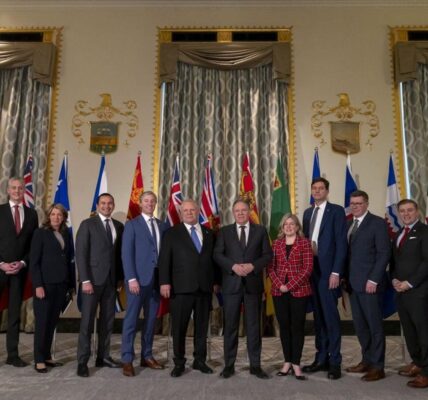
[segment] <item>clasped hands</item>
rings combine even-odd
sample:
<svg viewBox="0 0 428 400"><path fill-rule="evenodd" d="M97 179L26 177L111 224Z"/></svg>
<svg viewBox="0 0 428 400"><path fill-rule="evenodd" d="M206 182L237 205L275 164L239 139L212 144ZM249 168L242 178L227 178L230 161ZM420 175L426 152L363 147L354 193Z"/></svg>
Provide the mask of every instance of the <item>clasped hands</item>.
<svg viewBox="0 0 428 400"><path fill-rule="evenodd" d="M239 276L244 277L251 273L254 269L254 265L250 263L244 263L242 264L235 264L232 266L232 270L235 274Z"/></svg>
<svg viewBox="0 0 428 400"><path fill-rule="evenodd" d="M24 267L24 263L20 261L17 261L9 263L5 262L4 262L0 264L0 269L4 271L6 275L15 275Z"/></svg>
<svg viewBox="0 0 428 400"><path fill-rule="evenodd" d="M411 289L411 287L408 281L401 281L397 279L393 279L392 282L393 288L398 292L405 292L410 289Z"/></svg>

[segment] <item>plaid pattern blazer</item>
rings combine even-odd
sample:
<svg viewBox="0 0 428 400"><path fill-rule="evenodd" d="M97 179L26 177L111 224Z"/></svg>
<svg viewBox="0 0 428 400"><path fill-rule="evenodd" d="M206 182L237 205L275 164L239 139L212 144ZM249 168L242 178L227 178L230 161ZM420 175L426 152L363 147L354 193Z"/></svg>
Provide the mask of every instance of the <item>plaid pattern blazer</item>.
<svg viewBox="0 0 428 400"><path fill-rule="evenodd" d="M273 254L273 258L267 269L270 278L272 282L271 292L272 296L280 296L283 294L280 290L281 285L286 284L292 297L303 297L312 295L310 282L310 278L313 268L313 255L311 245L309 240L303 237L297 236L287 260L286 245L286 238L276 239L272 244Z"/></svg>

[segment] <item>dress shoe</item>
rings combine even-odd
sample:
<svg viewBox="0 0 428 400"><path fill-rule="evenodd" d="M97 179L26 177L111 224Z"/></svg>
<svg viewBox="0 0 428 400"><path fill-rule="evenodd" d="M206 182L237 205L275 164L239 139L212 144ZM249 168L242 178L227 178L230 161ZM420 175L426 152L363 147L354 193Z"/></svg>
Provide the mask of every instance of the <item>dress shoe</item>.
<svg viewBox="0 0 428 400"><path fill-rule="evenodd" d="M112 357L108 357L101 359L102 358L97 358L95 364L95 366L99 368L103 367L114 368L120 368L122 367L122 363L114 360L113 359Z"/></svg>
<svg viewBox="0 0 428 400"><path fill-rule="evenodd" d="M132 363L123 363L123 375L128 377L132 377L135 376L135 371Z"/></svg>
<svg viewBox="0 0 428 400"><path fill-rule="evenodd" d="M210 368L205 362L199 361L194 361L192 367L194 370L198 370L203 373L206 374L211 374L213 373L213 369Z"/></svg>
<svg viewBox="0 0 428 400"><path fill-rule="evenodd" d="M339 366L330 366L329 370L327 375L328 379L335 380L341 378L341 367Z"/></svg>
<svg viewBox="0 0 428 400"><path fill-rule="evenodd" d="M78 364L77 369L77 375L81 377L89 377L89 370L86 364Z"/></svg>
<svg viewBox="0 0 428 400"><path fill-rule="evenodd" d="M47 373L48 371L47 366L46 368L46 364L44 367L38 367L37 364L34 367L35 371L39 373Z"/></svg>
<svg viewBox="0 0 428 400"><path fill-rule="evenodd" d="M418 375L416 378L408 382L407 381L407 386L415 388L427 388L428 386L428 376L426 376Z"/></svg>
<svg viewBox="0 0 428 400"><path fill-rule="evenodd" d="M277 376L283 377L286 376L290 374L293 374L293 370L291 366L286 372L285 370L285 372L281 370L276 373L276 377Z"/></svg>
<svg viewBox="0 0 428 400"><path fill-rule="evenodd" d="M20 368L28 366L29 364L23 360L18 356L17 357L11 358L7 358L6 363L7 364L16 367Z"/></svg>
<svg viewBox="0 0 428 400"><path fill-rule="evenodd" d="M140 362L140 366L143 367L147 367L151 369L154 369L159 370L164 369L164 366L156 361L154 358L146 359L142 358Z"/></svg>
<svg viewBox="0 0 428 400"><path fill-rule="evenodd" d="M250 367L250 374L255 376L260 379L269 379L269 375L259 367Z"/></svg>
<svg viewBox="0 0 428 400"><path fill-rule="evenodd" d="M312 364L304 366L302 369L302 371L308 373L312 373L320 371L327 371L329 370L329 366L328 363L320 363L316 361L315 360Z"/></svg>
<svg viewBox="0 0 428 400"><path fill-rule="evenodd" d="M308 379L307 376L306 376L302 374L303 375L295 375L295 378L298 380L303 380L301 381L306 380Z"/></svg>
<svg viewBox="0 0 428 400"><path fill-rule="evenodd" d="M46 366L49 367L53 368L55 367L59 367L63 366L63 363L55 361L51 360L53 361L45 361Z"/></svg>
<svg viewBox="0 0 428 400"><path fill-rule="evenodd" d="M235 371L234 366L226 366L228 367L224 367L223 371L219 375L226 379L227 379L234 375Z"/></svg>
<svg viewBox="0 0 428 400"><path fill-rule="evenodd" d="M359 364L346 368L346 372L351 373L364 373L369 371L369 366L366 364L362 362L359 363Z"/></svg>
<svg viewBox="0 0 428 400"><path fill-rule="evenodd" d="M383 369L371 368L370 368L367 373L363 376L362 375L361 380L369 382L381 380L381 379L385 378L385 373Z"/></svg>
<svg viewBox="0 0 428 400"><path fill-rule="evenodd" d="M170 373L171 377L180 377L183 373L185 369L185 367L183 366L178 366L176 365Z"/></svg>
<svg viewBox="0 0 428 400"><path fill-rule="evenodd" d="M415 377L420 374L421 370L421 368L420 368L413 363L410 364L405 366L399 369L398 374L402 376L411 377Z"/></svg>

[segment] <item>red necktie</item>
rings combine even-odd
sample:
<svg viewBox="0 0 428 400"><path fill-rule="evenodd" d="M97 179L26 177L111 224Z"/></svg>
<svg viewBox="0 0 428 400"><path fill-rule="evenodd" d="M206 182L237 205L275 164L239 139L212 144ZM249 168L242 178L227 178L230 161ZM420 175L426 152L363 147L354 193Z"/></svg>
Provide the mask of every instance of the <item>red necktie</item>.
<svg viewBox="0 0 428 400"><path fill-rule="evenodd" d="M408 234L410 230L410 228L409 227L405 227L404 232L404 233L401 238L398 244L398 248L401 249L401 247L402 247L404 243L407 238Z"/></svg>
<svg viewBox="0 0 428 400"><path fill-rule="evenodd" d="M13 207L15 208L14 213L14 219L16 232L17 236L20 232L21 228L21 223L20 216L19 207L20 206L16 205Z"/></svg>

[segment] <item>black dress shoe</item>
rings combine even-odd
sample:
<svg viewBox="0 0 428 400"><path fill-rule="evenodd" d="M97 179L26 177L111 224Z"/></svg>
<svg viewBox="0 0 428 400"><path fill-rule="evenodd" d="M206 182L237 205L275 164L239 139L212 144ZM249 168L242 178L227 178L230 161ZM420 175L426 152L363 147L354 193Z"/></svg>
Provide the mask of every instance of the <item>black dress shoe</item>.
<svg viewBox="0 0 428 400"><path fill-rule="evenodd" d="M41 373L47 373L48 371L49 370L45 367L47 366L40 368L38 368L35 364L34 368L36 372Z"/></svg>
<svg viewBox="0 0 428 400"><path fill-rule="evenodd" d="M294 372L291 366L286 372L284 372L281 370L276 373L276 375L282 377L286 376L290 374L293 374Z"/></svg>
<svg viewBox="0 0 428 400"><path fill-rule="evenodd" d="M206 374L211 374L213 373L213 369L210 368L205 362L199 361L194 361L192 367L194 370L198 370L203 373Z"/></svg>
<svg viewBox="0 0 428 400"><path fill-rule="evenodd" d="M341 378L341 367L339 366L330 366L329 370L327 375L328 379L335 380Z"/></svg>
<svg viewBox="0 0 428 400"><path fill-rule="evenodd" d="M308 379L307 376L303 375L295 375L295 378L298 380L306 380Z"/></svg>
<svg viewBox="0 0 428 400"><path fill-rule="evenodd" d="M269 379L269 375L259 367L250 367L250 374L255 376L260 379Z"/></svg>
<svg viewBox="0 0 428 400"><path fill-rule="evenodd" d="M86 364L78 364L77 369L77 375L81 377L89 377L89 370Z"/></svg>
<svg viewBox="0 0 428 400"><path fill-rule="evenodd" d="M228 366L227 368L226 366L220 374L220 376L221 376L226 379L230 378L235 372L234 366Z"/></svg>
<svg viewBox="0 0 428 400"><path fill-rule="evenodd" d="M55 361L45 361L46 366L53 368L55 367L59 367L63 366L63 363Z"/></svg>
<svg viewBox="0 0 428 400"><path fill-rule="evenodd" d="M308 373L312 373L320 371L327 371L329 370L329 366L328 363L320 363L316 361L315 360L312 364L304 366L302 369L302 371Z"/></svg>
<svg viewBox="0 0 428 400"><path fill-rule="evenodd" d="M180 377L183 373L185 369L185 367L183 366L175 366L171 372L171 374L170 372L171 377Z"/></svg>
<svg viewBox="0 0 428 400"><path fill-rule="evenodd" d="M28 366L29 364L23 360L18 356L17 357L11 358L7 358L6 363L7 364L16 367L20 368Z"/></svg>
<svg viewBox="0 0 428 400"><path fill-rule="evenodd" d="M122 363L114 360L113 361L112 357L107 357L102 359L98 358L96 360L95 366L99 368L103 367L114 368L122 368Z"/></svg>

